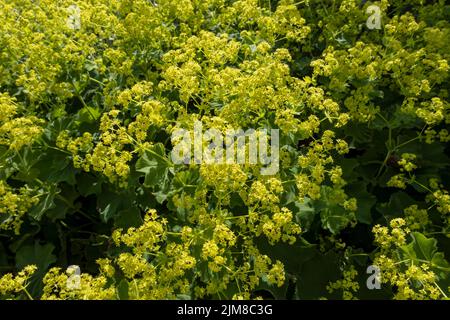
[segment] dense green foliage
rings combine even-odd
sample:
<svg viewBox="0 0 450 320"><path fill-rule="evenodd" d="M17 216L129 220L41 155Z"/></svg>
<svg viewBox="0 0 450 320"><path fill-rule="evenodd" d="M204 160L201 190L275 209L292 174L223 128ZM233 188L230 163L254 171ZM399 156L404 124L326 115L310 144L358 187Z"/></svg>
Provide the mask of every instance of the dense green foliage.
<svg viewBox="0 0 450 320"><path fill-rule="evenodd" d="M443 0L393 0L389 1L331 0L0 0L0 275L0 299L199 299L203 298L352 299L446 299L450 293L450 146L449 64L450 54L450 6ZM280 129L280 170L275 176L260 175L260 164L173 164L171 134L178 128L192 129L195 121L201 121L204 128ZM381 289L369 290L366 284L370 264L381 270ZM381 13L381 29L368 29L368 5L378 5ZM82 272L79 287L66 285L75 276L66 272L68 265L78 265Z"/></svg>

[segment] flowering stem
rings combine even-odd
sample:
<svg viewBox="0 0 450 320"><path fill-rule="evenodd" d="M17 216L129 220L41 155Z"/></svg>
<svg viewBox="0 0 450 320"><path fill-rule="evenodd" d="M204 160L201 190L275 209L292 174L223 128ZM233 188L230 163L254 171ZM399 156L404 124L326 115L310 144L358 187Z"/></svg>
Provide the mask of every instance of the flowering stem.
<svg viewBox="0 0 450 320"><path fill-rule="evenodd" d="M27 287L22 287L22 289L25 293L27 296L29 300L34 300L32 296L30 294L26 288Z"/></svg>

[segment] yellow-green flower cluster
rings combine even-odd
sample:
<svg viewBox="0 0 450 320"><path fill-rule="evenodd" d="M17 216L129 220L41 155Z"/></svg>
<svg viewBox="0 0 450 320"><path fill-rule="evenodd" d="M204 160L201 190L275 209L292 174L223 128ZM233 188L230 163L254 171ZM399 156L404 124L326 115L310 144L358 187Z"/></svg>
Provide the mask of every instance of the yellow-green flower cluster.
<svg viewBox="0 0 450 320"><path fill-rule="evenodd" d="M35 272L38 268L34 265L29 265L15 275L10 273L3 275L0 279L0 297L10 299L18 298L17 297L22 294L26 295L27 300L28 299L32 298L27 290L27 283L30 278Z"/></svg>
<svg viewBox="0 0 450 320"><path fill-rule="evenodd" d="M418 205L412 205L404 209L405 219L407 226L410 230L415 230L426 229L430 223L430 221L427 210L425 209L420 209L419 210Z"/></svg>
<svg viewBox="0 0 450 320"><path fill-rule="evenodd" d="M375 255L374 264L381 270L381 283L387 283L396 288L395 299L417 299L421 300L426 299L437 299L445 297L445 293L437 282L437 274L431 270L434 262L421 260L416 264L409 258L403 258L400 253L400 248L405 246L410 230L408 226L411 220L408 216L405 220L399 217L390 221L390 228L377 225L373 228L376 243L380 246L380 251ZM407 210L409 214L417 208L411 207ZM413 229L416 226L412 224Z"/></svg>
<svg viewBox="0 0 450 320"><path fill-rule="evenodd" d="M397 162L399 163L397 164L401 166L401 171L411 172L412 171L417 168L417 165L412 162L416 159L416 155L414 154L409 153L405 153L401 155L401 160Z"/></svg>
<svg viewBox="0 0 450 320"><path fill-rule="evenodd" d="M321 186L325 181L327 176L336 189L342 191L342 187L346 184L342 176L342 169L338 166L331 166L334 162L333 157L333 151L335 151L339 154L346 154L349 150L348 144L343 139L335 139L335 133L330 130L325 130L320 140L319 139L312 142L307 150L306 154L299 156L298 161L302 171L296 176L296 182L300 197L308 196L312 199L319 199L321 196Z"/></svg>
<svg viewBox="0 0 450 320"><path fill-rule="evenodd" d="M26 186L18 189L13 188L4 181L0 180L0 229L9 230L13 230L15 234L20 234L20 229L23 222L23 217L29 210L32 207L39 202L39 198L35 194L34 190L27 187Z"/></svg>
<svg viewBox="0 0 450 320"><path fill-rule="evenodd" d="M65 230L93 237L74 241L72 245L90 245L98 235L104 240L97 253L98 273L82 273L77 289L66 286L72 276L59 267L51 268L44 279L43 299L127 299L225 298L248 299L262 286L295 287L297 296L302 297L303 266L292 271L289 254L312 250L316 253L305 265L337 254L340 276L322 291L341 292L344 299L357 298L359 288L353 254L360 231L372 226L377 249L369 255L383 272L383 283L392 286L395 299L445 298L447 288L439 288L437 263L412 259L410 236L419 232L425 235L448 235L450 219L450 197L447 183L450 112L448 87L450 53L448 7L445 1L402 0L388 1L337 0L333 1L261 0L77 0L0 0L0 105L0 228L19 249L31 240L28 222L44 224L55 221L50 228L40 228L35 240L53 242L55 229L64 243ZM174 146L192 150L188 142L169 138L178 129L193 130L196 121L225 135L228 129L280 129L280 169L275 175L263 176L260 164L173 164L167 155ZM30 298L25 286L34 269L29 266L16 277L9 274L0 279L0 298ZM367 28L368 6L378 5L382 22L380 31ZM96 223L87 231L74 225L83 220L96 221L110 217L111 225ZM106 197L104 192L118 195L100 211ZM238 155L249 154L249 145L234 148ZM160 146L163 154L150 153L154 146ZM144 170L137 168L146 160L149 164ZM92 179L103 187L91 188ZM372 225L388 220L389 226Z"/></svg>
<svg viewBox="0 0 450 320"><path fill-rule="evenodd" d="M43 130L42 126L45 122L41 119L35 116L17 116L19 110L14 98L11 98L7 93L0 93L0 145L4 145L11 149L18 151L25 145L30 145L42 134Z"/></svg>
<svg viewBox="0 0 450 320"><path fill-rule="evenodd" d="M353 295L359 290L359 283L354 279L357 277L358 273L353 265L348 270L343 271L343 279L337 281L329 284L326 289L331 293L342 290L342 298L345 300L352 300L357 298Z"/></svg>
<svg viewBox="0 0 450 320"><path fill-rule="evenodd" d="M121 252L114 260L106 259L97 260L102 274L95 277L82 273L80 277L78 288L67 287L68 275L61 272L59 268L52 268L44 278L44 299L114 299L119 298L116 286L111 281L112 277L116 274L115 270L120 269L129 285L128 296L132 299L166 299L175 298L177 294L187 294L189 290L189 284L183 277L186 271L192 269L196 263L195 259L190 255L188 244L178 244L174 242L167 242L162 250L161 245L165 243L167 232L165 226L167 222L159 217L155 210L150 210L145 216L143 225L138 228L130 228L124 234L120 229L115 231L112 237L117 246L124 245L132 249L132 252Z"/></svg>
<svg viewBox="0 0 450 320"><path fill-rule="evenodd" d="M102 173L108 178L111 183L117 183L121 186L126 186L129 173L130 172L129 163L133 156L131 152L126 149L133 141L126 128L122 126L118 118L119 114L119 110L112 110L102 116L100 123L100 139L95 141L91 133L86 132L80 137L71 139L66 131L61 132L57 139L57 146L62 149L67 149L72 155L75 168L81 168L88 172L92 169L93 171Z"/></svg>
<svg viewBox="0 0 450 320"><path fill-rule="evenodd" d="M213 187L215 195L219 198L221 202L225 205L230 202L230 196L232 192L237 192L242 191L242 187L243 187L247 180L247 175L242 169L240 165L236 164L212 164L208 165L201 165L200 170L200 175L207 185Z"/></svg>
<svg viewBox="0 0 450 320"><path fill-rule="evenodd" d="M406 237L410 230L406 226L406 221L401 218L397 218L390 221L390 225L391 229L377 225L374 226L373 231L375 237L375 241L381 248L386 250L394 247L403 246L406 242Z"/></svg>
<svg viewBox="0 0 450 320"><path fill-rule="evenodd" d="M403 174L398 174L393 176L392 176L388 182L387 181L387 186L389 187L393 187L401 189L406 189L409 179Z"/></svg>
<svg viewBox="0 0 450 320"><path fill-rule="evenodd" d="M61 268L56 267L50 269L46 274L43 280L44 287L41 299L46 300L107 300L115 299L117 295L115 288L109 284L107 276L101 274L97 276L93 276L83 272L79 277L76 282L77 285L72 286L68 284L72 275L61 270Z"/></svg>

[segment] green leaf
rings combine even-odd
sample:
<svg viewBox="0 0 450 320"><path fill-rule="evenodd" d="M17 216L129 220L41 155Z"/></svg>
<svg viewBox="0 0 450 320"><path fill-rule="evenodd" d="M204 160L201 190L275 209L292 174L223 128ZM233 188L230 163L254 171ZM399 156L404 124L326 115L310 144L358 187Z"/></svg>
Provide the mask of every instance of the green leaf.
<svg viewBox="0 0 450 320"><path fill-rule="evenodd" d="M124 210L119 211L117 216L116 216L114 220L115 224L116 227L120 228L127 229L131 227L137 227L141 225L142 225L143 221L142 219L140 210L136 207L131 207Z"/></svg>
<svg viewBox="0 0 450 320"><path fill-rule="evenodd" d="M363 182L358 182L350 185L346 190L348 195L357 199L357 206L356 217L359 222L367 224L372 224L371 209L375 205L377 198L373 195L367 192L367 184Z"/></svg>
<svg viewBox="0 0 450 320"><path fill-rule="evenodd" d="M142 186L138 186L135 191L136 197L136 201L139 205L142 211L147 211L152 208L155 208L156 204L156 200L154 195L148 192L149 191Z"/></svg>
<svg viewBox="0 0 450 320"><path fill-rule="evenodd" d="M105 187L105 190L98 195L97 202L98 210L100 213L103 222L108 222L112 218L116 219L120 217L120 211L125 209L125 212L131 208L135 207L134 202L136 200L136 196L134 192L125 191L118 193ZM126 223L123 219L122 223Z"/></svg>
<svg viewBox="0 0 450 320"><path fill-rule="evenodd" d="M334 200L332 194L335 191L330 187L326 186L322 186L321 191L321 199L314 201L314 206L320 213L321 221L323 228L327 229L334 234L338 233L347 226L349 222L353 219L353 213L348 211L341 206L341 203L336 203L336 200Z"/></svg>
<svg viewBox="0 0 450 320"><path fill-rule="evenodd" d="M96 62L91 60L86 60L85 65L84 63L85 70L87 70L89 72L94 71L92 70L98 69L98 66Z"/></svg>
<svg viewBox="0 0 450 320"><path fill-rule="evenodd" d="M316 211L311 200L311 199L305 197L303 202L297 201L286 206L291 210L296 219L297 223L299 223L303 231L308 231L313 221L316 214Z"/></svg>
<svg viewBox="0 0 450 320"><path fill-rule="evenodd" d="M56 256L52 254L53 250L55 248L53 244L49 243L42 245L36 241L33 245L24 246L19 249L16 255L16 266L21 269L28 265L32 264L36 265L40 269L46 269L48 266L56 261Z"/></svg>
<svg viewBox="0 0 450 320"><path fill-rule="evenodd" d="M353 138L354 143L364 143L364 144L370 141L371 141L373 132L365 125L364 124L352 123L348 123L350 124L345 127L345 133L349 136Z"/></svg>
<svg viewBox="0 0 450 320"><path fill-rule="evenodd" d="M129 296L128 291L129 293L129 285L127 280L123 279L122 279L117 286L117 293L120 300L128 300Z"/></svg>
<svg viewBox="0 0 450 320"><path fill-rule="evenodd" d="M441 252L436 252L433 256L431 262L432 269L434 270L435 274L437 274L440 278L441 279L446 279L450 280L450 265L445 258L443 253Z"/></svg>
<svg viewBox="0 0 450 320"><path fill-rule="evenodd" d="M136 167L136 171L141 172L145 174L145 178L144 185L146 187L155 187L153 186L164 184L167 180L169 164L170 164L165 155L165 151L164 146L160 143L153 146L150 150L146 150L141 158L137 160Z"/></svg>
<svg viewBox="0 0 450 320"><path fill-rule="evenodd" d="M101 112L98 108L88 107L90 106L84 106L78 113L77 117L77 121L78 121L82 123L89 123L94 122L99 119L102 113Z"/></svg>
<svg viewBox="0 0 450 320"><path fill-rule="evenodd" d="M47 149L43 154L39 156L39 161L33 165L33 169L37 169L39 174L38 175L40 180L52 183L66 182L70 184L75 184L75 171L72 166L72 162L69 158L67 154L58 150L51 149Z"/></svg>
<svg viewBox="0 0 450 320"><path fill-rule="evenodd" d="M3 268L8 266L8 262L7 255L6 251L2 243L0 243L0 268Z"/></svg>
<svg viewBox="0 0 450 320"><path fill-rule="evenodd" d="M335 206L323 209L320 213L321 220L323 227L327 229L334 234L338 234L341 230L345 228L351 220L348 212L343 208L339 206Z"/></svg>
<svg viewBox="0 0 450 320"><path fill-rule="evenodd" d="M12 164L17 173L14 178L21 181L30 182L34 181L39 175L39 170L33 166L39 161L41 155L39 152L35 151L30 147L24 147L17 153Z"/></svg>
<svg viewBox="0 0 450 320"><path fill-rule="evenodd" d="M436 273L441 275L441 278L447 278L450 273L450 267L449 263L445 259L443 253L437 251L437 240L433 238L428 238L424 235L418 232L412 232L411 234L413 241L407 245L401 247L404 259L410 259L412 263L416 264L429 263L432 271Z"/></svg>
<svg viewBox="0 0 450 320"><path fill-rule="evenodd" d="M418 232L414 232L413 231L412 236L414 240L411 244L416 254L417 258L424 260L431 261L434 254L437 250L437 240L433 238L428 239L422 234Z"/></svg>
<svg viewBox="0 0 450 320"><path fill-rule="evenodd" d="M61 190L55 186L57 185L51 185L49 190L45 190L43 196L38 204L32 208L28 215L38 221L40 221L43 215L49 210L55 207L55 205L54 201L55 197L60 191Z"/></svg>
<svg viewBox="0 0 450 320"><path fill-rule="evenodd" d="M172 181L173 181L173 185L174 189L178 189L180 191L182 190L191 194L194 194L197 185L199 180L199 171L197 170L188 170L184 171L181 171L176 173Z"/></svg>
<svg viewBox="0 0 450 320"><path fill-rule="evenodd" d="M54 202L54 206L46 211L45 216L54 221L60 219L64 219L69 209L75 209L74 201L79 197L79 194L75 191L74 187L67 184L61 184L61 191L58 196L55 197Z"/></svg>
<svg viewBox="0 0 450 320"><path fill-rule="evenodd" d="M161 190L152 194L155 196L156 201L160 204L161 204L165 201L167 200L167 192L163 190Z"/></svg>
<svg viewBox="0 0 450 320"><path fill-rule="evenodd" d="M102 182L96 177L91 174L83 172L76 176L77 183L76 185L78 190L83 197L86 197L93 194L100 194L101 192L101 188Z"/></svg>
<svg viewBox="0 0 450 320"><path fill-rule="evenodd" d="M300 299L317 299L323 297L329 297L330 295L326 288L329 283L338 280L341 276L339 265L338 255L331 251L325 254L315 251L315 255L310 259L303 263L297 275L297 294ZM332 298L338 298L333 296L332 296Z"/></svg>
<svg viewBox="0 0 450 320"><path fill-rule="evenodd" d="M1 180L5 180L9 178L14 172L15 170L14 166L11 165L9 159L11 159L6 157L6 156L10 150L4 146L0 146L0 155L2 155L0 158L0 178Z"/></svg>
<svg viewBox="0 0 450 320"><path fill-rule="evenodd" d="M354 159L349 159L343 158L338 160L336 164L340 166L342 169L343 173L342 178L348 183L353 182L351 181L357 180L358 176L356 175L354 171L360 164L358 160Z"/></svg>
<svg viewBox="0 0 450 320"><path fill-rule="evenodd" d="M98 206L101 217L104 222L108 222L111 218L115 217L118 212L120 206L122 201L120 197L116 194L111 192L105 192L98 196Z"/></svg>
<svg viewBox="0 0 450 320"><path fill-rule="evenodd" d="M270 285L263 279L259 284L254 290L255 291L261 291L261 290L270 292L271 295L277 300L283 300L287 298L287 292L289 283L287 280L280 288L276 285Z"/></svg>
<svg viewBox="0 0 450 320"><path fill-rule="evenodd" d="M265 238L261 237L256 239L255 244L256 242L258 249L262 252L260 253L266 254L272 258L270 259L283 261L285 269L288 273L293 274L297 274L299 270L301 265L308 260L313 258L316 252L315 245L310 244L303 240L299 241L293 245L285 243L277 243L273 245L269 244Z"/></svg>
<svg viewBox="0 0 450 320"><path fill-rule="evenodd" d="M52 253L55 248L53 244L49 243L42 245L37 241L32 245L24 246L19 249L16 254L16 265L18 269L22 269L28 265L36 265L37 269L35 273L32 277L29 285L27 289L32 296L38 296L42 290L42 280L48 268L52 263L56 262L56 256Z"/></svg>
<svg viewBox="0 0 450 320"><path fill-rule="evenodd" d="M384 215L384 216L388 221L394 218L402 217L404 209L414 204L417 204L407 193L400 191L392 194L390 198L388 203L378 203L376 206L377 211Z"/></svg>

